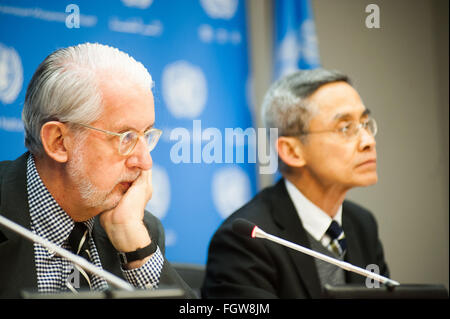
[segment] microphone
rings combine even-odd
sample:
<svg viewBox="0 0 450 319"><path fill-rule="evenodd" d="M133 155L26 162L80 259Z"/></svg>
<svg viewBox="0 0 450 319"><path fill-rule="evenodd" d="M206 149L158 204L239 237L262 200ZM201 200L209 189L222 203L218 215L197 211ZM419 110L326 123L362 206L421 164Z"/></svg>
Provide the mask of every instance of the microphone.
<svg viewBox="0 0 450 319"><path fill-rule="evenodd" d="M255 238L263 238L311 256L335 265L345 270L354 272L361 275L378 281L388 286L397 286L401 283L388 278L353 265L347 262L336 259L315 251L267 233L251 222L242 218L238 218L232 222L232 230L241 236Z"/></svg>
<svg viewBox="0 0 450 319"><path fill-rule="evenodd" d="M112 285L118 288L128 291L134 291L134 288L129 283L118 277L96 266L85 259L69 251L54 244L46 239L39 236L19 225L0 215L0 224L31 241L36 242L59 255L69 260L81 268L104 279Z"/></svg>
<svg viewBox="0 0 450 319"><path fill-rule="evenodd" d="M240 218L238 218L232 222L232 230L236 233L240 235L245 237L249 236L253 238L255 238L255 232L258 227L254 224L247 220Z"/></svg>

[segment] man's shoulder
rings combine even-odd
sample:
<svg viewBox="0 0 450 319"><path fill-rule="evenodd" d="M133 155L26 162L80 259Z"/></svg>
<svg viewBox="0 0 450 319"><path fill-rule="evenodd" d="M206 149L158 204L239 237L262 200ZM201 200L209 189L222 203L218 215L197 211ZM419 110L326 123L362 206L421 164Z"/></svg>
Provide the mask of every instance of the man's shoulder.
<svg viewBox="0 0 450 319"><path fill-rule="evenodd" d="M264 227L268 230L272 229L273 223L273 214L281 207L277 207L277 201L283 191L284 183L285 182L281 181L274 185L264 188L259 192L249 201L229 216L222 224L219 228L230 228L233 221L238 218L246 219L262 227Z"/></svg>
<svg viewBox="0 0 450 319"><path fill-rule="evenodd" d="M26 163L29 153L27 152L14 160L10 160L0 161L0 189L1 187L0 196L4 192L4 190L12 191L11 187L12 188L17 188L19 184L21 188L26 178ZM1 196L0 198L0 202L2 201Z"/></svg>
<svg viewBox="0 0 450 319"><path fill-rule="evenodd" d="M14 161L10 160L6 160L4 161L0 161L0 180L1 180L5 173L8 169L8 168L11 164Z"/></svg>
<svg viewBox="0 0 450 319"><path fill-rule="evenodd" d="M357 203L354 202L346 199L343 203L343 210L354 214L355 213L359 213L371 215L372 213L366 208Z"/></svg>
<svg viewBox="0 0 450 319"><path fill-rule="evenodd" d="M376 220L374 214L368 209L350 200L344 200L343 205L343 214L344 218L348 218L355 222L366 225L369 224L375 226L376 224Z"/></svg>
<svg viewBox="0 0 450 319"><path fill-rule="evenodd" d="M26 165L26 161L28 157L29 153L27 152L26 152L14 160L6 160L0 161L0 178L4 176L9 169L14 168L21 166L25 167Z"/></svg>
<svg viewBox="0 0 450 319"><path fill-rule="evenodd" d="M163 228L162 224L159 218L154 215L150 212L146 210L144 212L144 223L150 228L154 228L159 230Z"/></svg>

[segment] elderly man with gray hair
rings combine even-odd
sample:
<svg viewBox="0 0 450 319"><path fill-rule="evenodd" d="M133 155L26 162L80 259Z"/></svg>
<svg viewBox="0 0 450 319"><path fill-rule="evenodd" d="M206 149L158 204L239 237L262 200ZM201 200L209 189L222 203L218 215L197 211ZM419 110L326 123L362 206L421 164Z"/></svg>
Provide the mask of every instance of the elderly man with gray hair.
<svg viewBox="0 0 450 319"><path fill-rule="evenodd" d="M248 219L266 232L363 268L369 266L384 276L389 275L381 243L378 236L377 224L372 214L360 206L345 199L347 192L354 187L372 185L377 182L375 136L377 132L376 123L347 76L339 72L322 69L298 71L279 80L270 87L263 102L262 114L266 128L278 128L278 137L276 144L279 160L279 169L283 178L274 185L263 190L248 203L230 216L218 229L210 242L206 276L201 295L208 298L322 298L324 285L364 284L366 279L354 273L346 272L334 265L268 241L249 239L234 233L232 229L233 221L239 218Z"/></svg>
<svg viewBox="0 0 450 319"><path fill-rule="evenodd" d="M14 161L0 162L0 214L31 230L37 235L86 258L95 265L125 279L135 287L153 289L163 285L175 285L184 289L189 297L194 295L164 257L164 232L160 221L144 209L152 194L153 188L151 176L152 160L150 153L157 143L162 131L154 127L155 119L152 77L144 66L122 51L105 45L86 43L54 51L40 64L28 86L22 115L25 129L25 144L29 151ZM77 293L79 289L108 290L108 283L102 278L87 272L39 244L30 242L0 226L0 297L18 297L25 288L44 293L71 291Z"/></svg>

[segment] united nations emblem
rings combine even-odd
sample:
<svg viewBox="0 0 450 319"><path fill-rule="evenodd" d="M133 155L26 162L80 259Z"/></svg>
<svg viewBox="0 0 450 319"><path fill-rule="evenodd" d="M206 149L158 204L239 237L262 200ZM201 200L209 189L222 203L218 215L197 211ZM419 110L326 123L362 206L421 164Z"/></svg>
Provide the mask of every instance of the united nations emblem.
<svg viewBox="0 0 450 319"><path fill-rule="evenodd" d="M162 78L163 97L170 112L177 118L196 118L200 115L204 108L207 100L207 83L206 78L201 68L183 60L180 60L168 65L164 68Z"/></svg>
<svg viewBox="0 0 450 319"><path fill-rule="evenodd" d="M13 48L8 47L0 43L0 101L5 104L9 104L15 101L18 95L22 88L23 80L23 70L21 60L16 50Z"/></svg>

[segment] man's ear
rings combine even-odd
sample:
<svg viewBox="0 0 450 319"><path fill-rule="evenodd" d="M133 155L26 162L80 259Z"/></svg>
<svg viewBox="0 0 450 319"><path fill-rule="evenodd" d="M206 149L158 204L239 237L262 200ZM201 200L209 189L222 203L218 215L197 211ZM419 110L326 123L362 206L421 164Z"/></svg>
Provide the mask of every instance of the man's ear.
<svg viewBox="0 0 450 319"><path fill-rule="evenodd" d="M277 146L278 155L283 162L287 165L291 167L303 167L306 163L304 157L301 143L298 138L282 136L277 139L276 147Z"/></svg>
<svg viewBox="0 0 450 319"><path fill-rule="evenodd" d="M44 124L41 128L40 134L42 143L46 153L49 157L58 162L63 163L67 161L68 157L66 146L67 146L67 137L68 130L67 126L63 123L56 121L49 121Z"/></svg>

